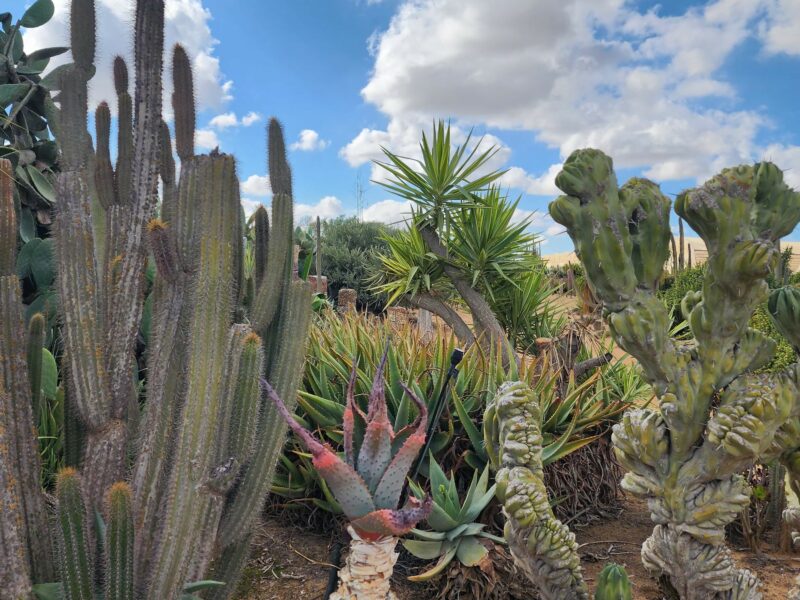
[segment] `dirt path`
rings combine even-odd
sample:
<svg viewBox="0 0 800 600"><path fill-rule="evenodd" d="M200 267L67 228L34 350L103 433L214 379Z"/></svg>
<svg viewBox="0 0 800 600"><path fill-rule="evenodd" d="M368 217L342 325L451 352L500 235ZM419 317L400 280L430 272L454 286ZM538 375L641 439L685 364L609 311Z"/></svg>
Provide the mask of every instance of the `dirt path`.
<svg viewBox="0 0 800 600"><path fill-rule="evenodd" d="M257 535L254 556L248 568L239 598L245 600L321 600L327 584L330 536L301 530L281 519L271 518L264 525ZM587 582L592 590L599 572L607 562L615 562L625 566L634 588L634 599L639 600L662 600L656 582L642 566L639 555L641 546L652 530L652 525L644 502L628 497L624 501L624 511L619 519L594 524L576 532ZM800 557L764 551L760 556L744 551L735 551L734 555L738 565L756 572L763 582L762 590L765 600L786 600L794 578L800 571ZM431 597L419 584L412 584L396 573L394 588L400 600L423 600Z"/></svg>

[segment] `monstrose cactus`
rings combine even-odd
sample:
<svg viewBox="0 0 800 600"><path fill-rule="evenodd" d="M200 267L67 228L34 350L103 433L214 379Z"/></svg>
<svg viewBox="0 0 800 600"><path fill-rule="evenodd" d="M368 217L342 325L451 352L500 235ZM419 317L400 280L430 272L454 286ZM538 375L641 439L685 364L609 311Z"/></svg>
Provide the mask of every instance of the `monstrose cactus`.
<svg viewBox="0 0 800 600"><path fill-rule="evenodd" d="M345 566L339 572L339 589L331 596L331 600L386 600L395 597L390 588L390 578L398 555L395 549L399 536L408 532L431 512L431 497L420 500L411 496L404 508L398 508L407 475L424 443L427 420L427 407L404 385L404 390L417 406L418 414L414 422L396 433L388 418L383 375L386 358L385 353L375 375L366 415L359 407L354 397L356 369L351 375L343 421L344 460L329 446L318 441L294 419L278 393L264 380L262 384L285 421L313 455L313 465L327 484L349 520L348 531L351 537L350 552ZM363 436L358 448L355 439L357 430Z"/></svg>
<svg viewBox="0 0 800 600"><path fill-rule="evenodd" d="M777 241L792 231L800 219L800 195L787 187L777 166L767 163L725 169L702 186L678 195L675 211L703 238L709 253L702 292L686 294L681 307L694 339L682 342L670 338L670 315L655 295L670 245L669 201L651 181L634 178L618 189L611 159L596 149L574 151L555 182L566 193L549 205L552 217L567 228L593 290L602 301L612 335L621 348L637 358L659 399L659 407L628 411L612 433L616 455L627 471L622 487L646 499L656 528L642 547L642 562L681 597L688 599L760 599L756 576L736 568L724 541L724 529L749 503L750 489L739 473L757 461L767 462L779 458L788 465L799 456L800 368L796 363L783 373L757 374L753 372L770 361L775 343L747 326L753 310L768 297L766 279L779 254Z"/></svg>
<svg viewBox="0 0 800 600"><path fill-rule="evenodd" d="M94 73L95 13L93 0L73 0L71 7L72 64L61 70L59 123L60 169L57 179L56 255L67 412L77 427L67 432L67 445L79 447L78 468L59 473L56 488L59 536L51 535L48 510L39 482L40 472L32 410L37 366L28 356L19 280L15 273L17 231L10 162L0 159L0 565L2 597L27 598L54 588L68 600L106 598L174 599L212 579L227 584L203 591L205 598L230 598L246 562L253 526L264 503L287 428L272 405L262 405L258 382L263 376L292 405L299 382L310 315L311 289L306 282L292 280L292 183L280 125L273 118L269 125L269 173L273 192L271 228L264 215L256 240L259 281L243 306L243 218L234 158L216 150L201 156L194 154L195 107L189 57L179 45L173 55L175 138L182 169L177 179L170 135L161 113L164 0L137 0L135 16L135 77L131 83L124 60L113 61L118 111L117 164L109 156L110 111L106 102L97 107L94 144L87 129L87 83ZM143 382L133 352L143 310L145 270L149 255L156 268ZM159 211L158 176L163 183Z"/></svg>

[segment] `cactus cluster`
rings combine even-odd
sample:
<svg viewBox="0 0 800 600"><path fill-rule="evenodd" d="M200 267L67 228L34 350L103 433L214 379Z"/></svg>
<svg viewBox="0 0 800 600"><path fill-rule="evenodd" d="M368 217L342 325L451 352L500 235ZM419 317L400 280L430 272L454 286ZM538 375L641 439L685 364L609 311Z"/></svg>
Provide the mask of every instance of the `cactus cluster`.
<svg viewBox="0 0 800 600"><path fill-rule="evenodd" d="M781 171L770 162L725 169L702 186L679 194L674 210L704 239L709 255L702 292L686 294L681 307L694 339L677 341L670 336L670 318L664 305L653 295L668 255L670 202L652 182L635 178L618 188L611 159L598 150L574 151L555 182L566 193L549 206L552 217L567 228L593 290L603 302L609 328L618 345L638 360L659 398L658 407L629 411L614 429L613 440L618 459L628 472L622 481L624 489L646 498L656 528L641 550L644 565L661 576L673 593L687 599L759 599L758 580L749 571L737 569L724 542L724 529L748 504L750 491L740 472L757 461L766 462L780 457L789 466L800 445L797 420L800 415L800 366L795 364L782 374L753 373L771 359L775 343L746 325L755 307L768 298L767 278L778 257L778 240L792 231L800 219L800 195L784 184ZM787 304L776 297L775 306Z"/></svg>
<svg viewBox="0 0 800 600"><path fill-rule="evenodd" d="M287 429L275 408L262 402L257 381L264 377L291 403L300 380L312 291L306 282L291 280L293 199L281 127L273 118L269 125L269 173L274 193L271 228L265 218L256 241L260 281L247 299L243 283L243 218L234 158L215 150L207 155L194 155L194 95L189 58L179 45L173 55L175 135L182 171L177 179L169 130L161 114L164 0L137 0L135 18L135 76L132 81L121 57L113 63L118 112L117 162L113 165L109 154L111 126L110 107L104 102L96 109L94 144L87 129L87 83L94 73L95 13L93 0L73 0L71 10L72 63L62 73L58 120L61 170L57 179L56 251L67 409L77 427L67 432L68 444L79 448L78 469L60 472L56 488L60 536L50 536L46 500L40 488L36 438L31 411L36 395L37 360L28 360L24 321L15 272L16 228L9 162L0 160L0 509L0 583L12 598L28 598L36 585L57 583L67 598L177 598L196 581L210 578L227 584L204 592L206 598L230 598L246 561L253 525L264 502ZM143 284L148 255L156 267L144 389L140 394L134 346L143 308ZM163 193L159 211L159 175Z"/></svg>
<svg viewBox="0 0 800 600"><path fill-rule="evenodd" d="M390 577L398 555L394 549L400 536L408 532L431 512L432 502L430 495L421 499L411 496L404 508L398 508L407 476L424 443L428 412L425 404L405 385L400 384L417 407L417 418L407 426L396 432L388 417L383 373L388 352L387 348L375 374L366 414L357 404L354 393L357 370L353 369L348 387L347 402L342 422L344 450L344 460L327 444L322 443L296 421L276 390L264 379L262 383L280 414L292 430L312 454L314 466L329 488L348 520L351 546L346 566L339 572L339 588L331 600L384 600L393 597L390 588Z"/></svg>

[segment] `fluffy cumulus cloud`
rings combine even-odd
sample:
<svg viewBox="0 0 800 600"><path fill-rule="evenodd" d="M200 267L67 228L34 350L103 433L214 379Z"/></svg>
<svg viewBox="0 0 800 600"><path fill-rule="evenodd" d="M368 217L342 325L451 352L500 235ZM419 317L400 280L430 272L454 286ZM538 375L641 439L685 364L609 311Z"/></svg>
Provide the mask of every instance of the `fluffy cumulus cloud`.
<svg viewBox="0 0 800 600"><path fill-rule="evenodd" d="M199 108L220 109L231 98L232 82L225 79L215 52L217 41L213 36L209 24L212 15L203 5L202 0L166 0L165 11L165 48L169 50L178 41L184 46L193 61L195 92ZM131 73L133 72L133 4L128 0L96 0L98 38L96 60L97 74L90 84L90 104L94 105L106 99L115 111L115 97L111 70L113 57L119 55L125 57ZM69 34L68 27L70 3L66 1L55 2L55 13L53 19L42 27L26 31L24 35L26 49L30 50L57 45L69 46ZM165 55L164 100L164 113L170 116L171 78L168 74L171 54ZM51 61L51 67L71 60L68 53Z"/></svg>
<svg viewBox="0 0 800 600"><path fill-rule="evenodd" d="M307 151L312 151L321 150L325 148L329 145L329 141L320 138L319 132L309 129L303 129L300 133L297 141L291 144L290 147L292 150Z"/></svg>
<svg viewBox="0 0 800 600"><path fill-rule="evenodd" d="M245 213L246 218L249 218L262 204L260 201L245 197L241 197L241 203Z"/></svg>
<svg viewBox="0 0 800 600"><path fill-rule="evenodd" d="M264 197L268 196L272 193L268 176L255 174L250 176L241 183L241 189L242 193L247 195Z"/></svg>
<svg viewBox="0 0 800 600"><path fill-rule="evenodd" d="M412 205L411 201L403 201L387 199L372 204L364 208L361 218L366 222L377 222L394 225L400 225L410 218Z"/></svg>
<svg viewBox="0 0 800 600"><path fill-rule="evenodd" d="M220 141L215 131L208 129L197 129L195 132L195 144L199 149L212 150L220 145Z"/></svg>
<svg viewBox="0 0 800 600"><path fill-rule="evenodd" d="M249 127L263 118L259 113L253 112L248 113L240 119L237 116L235 112L228 112L217 115L210 120L209 125L211 127L222 130L234 127L241 126Z"/></svg>
<svg viewBox="0 0 800 600"><path fill-rule="evenodd" d="M302 222L314 219L319 216L322 220L335 218L342 214L343 210L341 201L334 196L325 196L319 200L316 204L310 204L296 203L294 209L295 218L299 221Z"/></svg>
<svg viewBox="0 0 800 600"><path fill-rule="evenodd" d="M386 129L363 129L339 153L353 167L381 157L380 146L415 157L420 130L430 126L431 118L449 115L459 136L473 125L489 127L502 138L502 130L527 130L539 142L558 151L561 159L541 173L530 174L510 161L504 184L531 194L548 195L556 193L553 181L562 161L577 147L600 147L613 156L617 167L642 169L645 175L661 181L691 178L702 179L724 165L753 160L766 152L757 138L770 122L762 112L735 108L736 90L719 75L725 62L746 40L756 38L766 53L800 54L800 4L795 0L717 0L666 17L656 8L643 12L623 0L566 0L557 3L544 0L415 0L402 3L387 29L369 41L375 59L373 72L361 95L389 118ZM780 148L786 167L800 171L794 146Z"/></svg>

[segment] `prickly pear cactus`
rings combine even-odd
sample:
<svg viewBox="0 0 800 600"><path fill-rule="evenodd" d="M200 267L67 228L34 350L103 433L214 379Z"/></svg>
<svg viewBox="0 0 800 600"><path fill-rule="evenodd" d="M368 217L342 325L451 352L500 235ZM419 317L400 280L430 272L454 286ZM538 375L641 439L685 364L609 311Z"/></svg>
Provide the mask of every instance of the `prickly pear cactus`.
<svg viewBox="0 0 800 600"><path fill-rule="evenodd" d="M605 566L599 575L595 595L595 600L632 600L632 590L631 585L624 567L614 563Z"/></svg>
<svg viewBox="0 0 800 600"><path fill-rule="evenodd" d="M677 342L669 336L670 320L665 307L654 295L669 250L669 201L652 182L635 178L619 188L610 158L596 149L574 151L555 181L564 194L550 205L551 216L568 230L592 288L604 303L605 313L613 338L626 351L637 358L660 400L660 407L629 411L614 428L615 453L628 472L623 480L624 489L646 498L656 527L642 549L642 560L649 569L664 576L682 599L759 599L757 579L747 571L737 569L724 542L724 529L749 502L749 487L738 473L758 460L771 460L797 448L798 366L782 374L758 375L751 372L771 359L775 343L746 326L754 308L768 297L766 278L779 253L775 242L792 231L800 219L800 195L785 186L780 169L769 163L725 169L701 187L680 194L674 209L704 239L709 255L702 293L688 294L681 306L694 338L691 342Z"/></svg>
<svg viewBox="0 0 800 600"><path fill-rule="evenodd" d="M541 416L539 403L534 391L524 382L507 382L500 387L491 403L487 407L484 418L484 437L493 465L496 469L496 496L501 502L506 519L505 536L514 559L529 579L538 586L542 600L588 600L589 596L582 574L574 534L553 515L543 478Z"/></svg>

